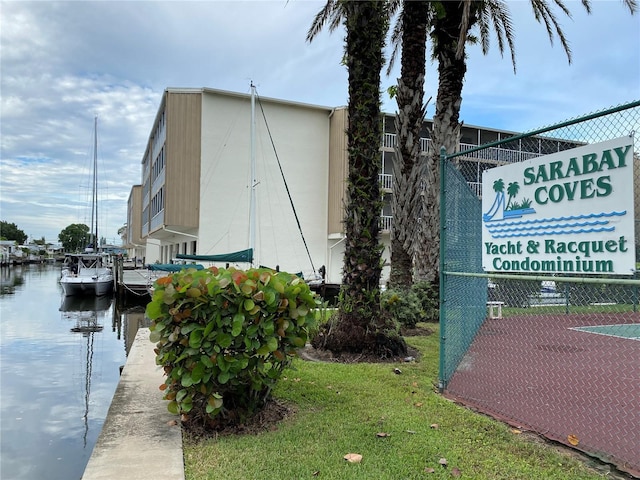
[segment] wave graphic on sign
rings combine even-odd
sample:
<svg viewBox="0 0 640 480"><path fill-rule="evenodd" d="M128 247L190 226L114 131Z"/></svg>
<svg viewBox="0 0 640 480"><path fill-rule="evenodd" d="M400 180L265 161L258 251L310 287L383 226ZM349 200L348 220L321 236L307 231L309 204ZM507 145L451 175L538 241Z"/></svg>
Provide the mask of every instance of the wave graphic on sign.
<svg viewBox="0 0 640 480"><path fill-rule="evenodd" d="M582 215L562 217L555 217L522 221L505 221L485 223L485 225L492 238L501 238L531 236L575 234L610 232L615 231L615 226L610 224L607 218L625 216L627 210L619 212L615 211L611 212L593 213ZM578 220L588 220L590 219L599 219L599 220L580 222Z"/></svg>

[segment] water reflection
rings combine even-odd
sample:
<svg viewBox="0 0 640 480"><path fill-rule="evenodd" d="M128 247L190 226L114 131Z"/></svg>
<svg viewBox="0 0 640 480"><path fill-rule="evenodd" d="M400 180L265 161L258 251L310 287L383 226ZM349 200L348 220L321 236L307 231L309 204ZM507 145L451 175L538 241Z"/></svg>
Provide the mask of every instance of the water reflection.
<svg viewBox="0 0 640 480"><path fill-rule="evenodd" d="M64 296L60 309L63 319L72 321L74 325L70 328L70 332L81 334L85 340L83 356L84 364L83 381L84 393L84 407L83 420L84 424L83 441L83 446L86 447L89 430L89 413L94 350L94 341L95 333L103 331L105 320L108 316L114 298L107 296L84 296L78 297Z"/></svg>
<svg viewBox="0 0 640 480"><path fill-rule="evenodd" d="M151 322L145 315L146 302L142 300L138 304L116 305L117 313L114 317L113 331L117 334L118 340L123 339L126 352L129 352L134 341L139 328L145 328L149 327Z"/></svg>
<svg viewBox="0 0 640 480"><path fill-rule="evenodd" d="M23 274L23 268L21 264L20 266L14 266L10 267L4 266L0 269L0 296L15 293L15 289L24 283Z"/></svg>
<svg viewBox="0 0 640 480"><path fill-rule="evenodd" d="M59 284L60 268L56 265L32 265L0 270L0 412L0 478L18 480L55 479L68 480L80 479L103 424L119 379L120 371L140 326L149 326L144 316L145 300L138 305L121 305L111 297L64 297Z"/></svg>

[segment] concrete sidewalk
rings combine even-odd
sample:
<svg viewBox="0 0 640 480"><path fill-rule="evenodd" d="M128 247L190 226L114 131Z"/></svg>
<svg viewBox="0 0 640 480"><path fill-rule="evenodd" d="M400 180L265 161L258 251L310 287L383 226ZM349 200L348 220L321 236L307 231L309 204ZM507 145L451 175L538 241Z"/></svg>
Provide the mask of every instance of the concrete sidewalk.
<svg viewBox="0 0 640 480"><path fill-rule="evenodd" d="M178 418L167 411L167 401L162 399L162 393L158 387L165 381L162 369L155 364L154 346L149 340L149 328L140 328L137 333L101 432L81 480L124 479L129 478L139 480L185 480L182 446L182 436Z"/></svg>

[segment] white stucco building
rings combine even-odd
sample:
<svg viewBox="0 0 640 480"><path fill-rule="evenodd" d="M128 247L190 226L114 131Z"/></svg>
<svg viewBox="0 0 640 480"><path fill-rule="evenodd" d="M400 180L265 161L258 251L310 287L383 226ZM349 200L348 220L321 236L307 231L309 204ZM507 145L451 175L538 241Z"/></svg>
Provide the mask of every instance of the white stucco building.
<svg viewBox="0 0 640 480"><path fill-rule="evenodd" d="M255 100L255 148L252 156L251 130L252 120L251 95L205 88L197 89L168 88L164 93L142 159L141 183L132 187L129 199L125 247L130 257L144 258L147 263L169 263L179 254L216 255L254 248L254 264L309 275L325 266L327 283L341 283L344 247L343 216L347 166L347 107L324 107L268 98ZM380 140L382 166L380 176L386 203L381 212L381 240L385 246L384 259L387 264L391 214L392 157L395 143L394 116L386 113L383 117L383 136ZM483 163L494 165L520 160L550 152L526 151L516 144L511 146L492 149L494 158L463 158L461 170L478 195ZM509 137L514 133L465 125L461 131L461 149ZM250 237L250 200L252 185L256 187L255 240L252 246ZM423 150L429 148L429 121L425 121L422 142ZM305 248L289 198L290 194L305 241ZM251 158L256 158L255 181L252 181ZM388 266L383 269L383 282L388 276ZM286 179L288 194L280 170ZM237 264L246 269L249 264Z"/></svg>

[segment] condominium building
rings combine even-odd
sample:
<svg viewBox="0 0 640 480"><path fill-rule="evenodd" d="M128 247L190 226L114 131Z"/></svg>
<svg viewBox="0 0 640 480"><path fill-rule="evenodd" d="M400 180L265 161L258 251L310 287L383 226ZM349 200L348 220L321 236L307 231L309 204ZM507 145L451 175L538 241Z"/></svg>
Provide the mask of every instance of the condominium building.
<svg viewBox="0 0 640 480"><path fill-rule="evenodd" d="M341 283L344 248L343 220L347 171L347 107L325 107L212 89L168 89L164 92L142 159L141 184L132 187L128 207L126 246L130 256L143 257L147 263L170 263L178 254L217 255L253 248L254 264L309 275L324 267L327 283ZM484 169L568 148L569 142L547 140L538 144L517 142L471 153L459 159L459 167L472 189L480 196L481 174ZM380 140L381 169L380 180L385 199L381 214L381 242L385 245L383 281L388 277L389 241L391 224L392 166L395 143L394 115L383 114L383 136ZM464 125L461 130L460 150L469 150L475 146L515 136L513 132ZM425 121L421 141L423 155L431 148L429 139L430 121Z"/></svg>

